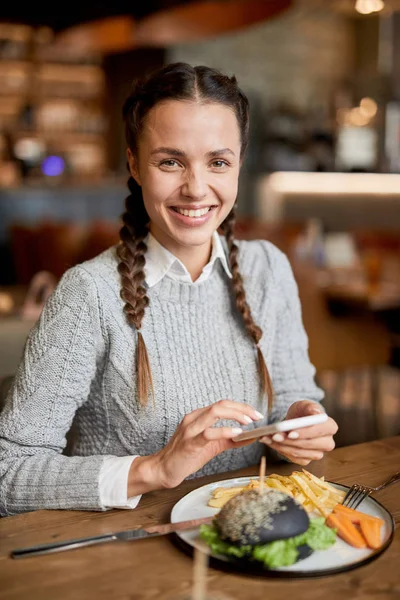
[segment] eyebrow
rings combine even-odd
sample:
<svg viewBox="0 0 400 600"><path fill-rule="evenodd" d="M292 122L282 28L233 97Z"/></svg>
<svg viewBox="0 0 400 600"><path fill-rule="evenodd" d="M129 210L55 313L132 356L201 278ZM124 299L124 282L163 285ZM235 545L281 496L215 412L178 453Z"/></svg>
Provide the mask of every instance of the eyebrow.
<svg viewBox="0 0 400 600"><path fill-rule="evenodd" d="M151 152L151 155L162 154L167 154L173 156L180 157L184 157L187 155L182 151L175 148L165 147L159 147ZM224 149L215 150L209 152L205 155L211 158L218 156L229 154L235 156L234 152L228 148L222 148Z"/></svg>

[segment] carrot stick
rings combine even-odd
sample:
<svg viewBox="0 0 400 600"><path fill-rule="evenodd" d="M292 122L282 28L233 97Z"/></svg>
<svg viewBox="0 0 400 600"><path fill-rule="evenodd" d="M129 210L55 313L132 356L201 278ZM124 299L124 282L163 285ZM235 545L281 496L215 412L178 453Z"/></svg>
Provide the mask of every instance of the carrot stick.
<svg viewBox="0 0 400 600"><path fill-rule="evenodd" d="M373 521L378 523L381 525L383 524L383 520L377 517L372 516L350 508L344 506L340 504L338 504L333 508L333 512L336 513L341 514L347 517L351 522L355 524L359 524L363 520Z"/></svg>
<svg viewBox="0 0 400 600"><path fill-rule="evenodd" d="M331 513L326 520L326 524L330 527L336 529L338 536L352 546L358 548L366 548L367 545L366 542L360 533L349 519L343 515L339 514Z"/></svg>
<svg viewBox="0 0 400 600"><path fill-rule="evenodd" d="M378 522L378 520L372 520L362 519L360 522L360 526L361 532L366 540L369 547L373 549L378 549L381 545L381 523Z"/></svg>

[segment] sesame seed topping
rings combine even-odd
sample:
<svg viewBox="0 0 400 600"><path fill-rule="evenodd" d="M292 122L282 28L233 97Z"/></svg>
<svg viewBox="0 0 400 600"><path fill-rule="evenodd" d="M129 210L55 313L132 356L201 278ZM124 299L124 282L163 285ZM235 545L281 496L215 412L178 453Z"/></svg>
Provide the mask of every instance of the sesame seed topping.
<svg viewBox="0 0 400 600"><path fill-rule="evenodd" d="M249 490L241 493L234 497L224 505L217 517L217 521L221 536L226 539L243 544L248 544L250 539L254 544L261 540L259 534L261 528L268 530L272 530L273 515L286 511L287 507L288 495L276 490L266 490L261 496L257 490Z"/></svg>

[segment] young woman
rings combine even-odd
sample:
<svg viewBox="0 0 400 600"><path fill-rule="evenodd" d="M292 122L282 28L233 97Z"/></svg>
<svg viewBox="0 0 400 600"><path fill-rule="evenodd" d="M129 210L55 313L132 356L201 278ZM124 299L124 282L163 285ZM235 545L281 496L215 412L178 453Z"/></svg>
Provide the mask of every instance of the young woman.
<svg viewBox="0 0 400 600"><path fill-rule="evenodd" d="M167 66L135 86L124 107L130 176L120 244L94 259L67 271L45 306L40 319L28 338L24 356L0 420L0 510L3 515L44 508L100 510L113 507L135 508L143 492L176 486L187 477L223 472L258 463L266 445L258 442L237 444L232 439L244 427L320 412L322 394L313 381L314 369L309 361L296 286L287 258L267 241L236 242L233 235L238 179L248 140L248 102L236 81L213 69L178 63ZM335 422L330 418L326 423L262 440L270 447L297 464L306 465L334 447ZM74 417L76 430L71 456L61 454Z"/></svg>

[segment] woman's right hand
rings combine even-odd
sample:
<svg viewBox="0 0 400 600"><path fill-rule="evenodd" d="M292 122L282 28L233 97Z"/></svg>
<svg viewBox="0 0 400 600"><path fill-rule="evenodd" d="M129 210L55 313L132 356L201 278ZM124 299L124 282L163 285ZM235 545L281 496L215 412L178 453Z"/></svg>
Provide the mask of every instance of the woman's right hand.
<svg viewBox="0 0 400 600"><path fill-rule="evenodd" d="M214 457L226 450L247 445L255 440L236 443L231 440L242 431L239 427L213 427L220 420L234 420L241 424L245 425L264 418L262 414L256 411L249 405L229 400L221 400L207 407L195 410L185 416L177 428L174 434L166 446L154 455L137 458L133 461L129 475L128 493L129 497L155 489L176 487L187 477L197 471Z"/></svg>

